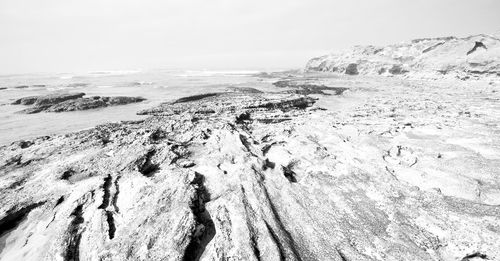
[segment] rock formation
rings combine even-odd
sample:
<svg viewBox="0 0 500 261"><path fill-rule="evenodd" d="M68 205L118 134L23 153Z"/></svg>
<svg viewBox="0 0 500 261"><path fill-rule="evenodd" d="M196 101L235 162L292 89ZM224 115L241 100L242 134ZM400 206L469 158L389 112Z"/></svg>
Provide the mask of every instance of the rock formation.
<svg viewBox="0 0 500 261"><path fill-rule="evenodd" d="M284 92L306 95L314 94L329 95L333 94L336 95L340 95L344 92L348 90L348 88L342 87L331 87L323 85L313 84L306 81L298 80L281 80L273 83L274 86L282 88L290 88L291 90Z"/></svg>
<svg viewBox="0 0 500 261"><path fill-rule="evenodd" d="M43 106L56 104L64 101L77 99L82 97L86 94L84 93L55 93L57 94L52 94L40 96L34 96L24 97L16 100L11 104L18 105L16 104L28 105Z"/></svg>
<svg viewBox="0 0 500 261"><path fill-rule="evenodd" d="M478 77L480 75L500 76L500 39L490 35L476 35L464 38L448 37L418 39L410 42L391 45L383 47L371 46L356 46L349 50L311 59L306 66L306 71L313 72L318 71L343 73L351 75L361 74L366 75L402 75L415 78L430 77L440 77L444 75L462 78Z"/></svg>
<svg viewBox="0 0 500 261"><path fill-rule="evenodd" d="M40 96L34 96L24 97L16 100L11 104L18 105L18 104L25 105L33 105L33 107L23 110L20 112L30 114L44 111L47 112L59 112L70 111L85 110L105 107L118 105L122 105L144 101L145 99L141 97L126 97L122 96L114 97L102 97L100 96L84 97L85 93L55 93L57 94L52 94Z"/></svg>
<svg viewBox="0 0 500 261"><path fill-rule="evenodd" d="M385 83L372 83L372 92L355 107L337 111L323 111L314 106L316 100L304 95L285 92L273 93L250 91L202 94L178 99L141 112L149 117L143 120L101 125L91 129L59 136L44 137L0 147L0 260L340 260L447 260L500 259L500 187L498 183L499 148L491 145L500 142L499 132L490 131L497 119L492 106L499 98L499 92L491 92L492 86L454 85L437 90L434 85L411 83ZM313 86L328 86L332 84L309 82Z"/></svg>

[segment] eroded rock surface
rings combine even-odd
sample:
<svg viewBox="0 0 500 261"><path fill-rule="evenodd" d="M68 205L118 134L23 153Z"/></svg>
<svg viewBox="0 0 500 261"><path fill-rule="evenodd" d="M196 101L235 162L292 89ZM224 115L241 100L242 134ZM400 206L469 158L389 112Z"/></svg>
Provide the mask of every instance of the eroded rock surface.
<svg viewBox="0 0 500 261"><path fill-rule="evenodd" d="M315 110L314 99L299 94L242 92L216 93L186 97L142 112L150 117L141 121L108 124L62 136L44 137L0 147L0 260L378 260L449 260L500 259L500 186L498 178L500 163L497 101L500 97L494 86L451 85L438 91L435 85L412 83L373 84L367 95L352 109L333 111Z"/></svg>
<svg viewBox="0 0 500 261"><path fill-rule="evenodd" d="M57 94L52 94L40 96L34 96L24 97L16 100L11 104L18 105L16 104L27 105L34 105L40 107L42 106L53 105L64 101L77 99L82 97L86 94L84 93L55 93Z"/></svg>
<svg viewBox="0 0 500 261"><path fill-rule="evenodd" d="M144 101L145 99L141 97L127 97L123 96L111 97L103 97L99 96L85 97L85 93L58 93L54 94L39 96L34 96L24 97L16 100L11 104L18 105L32 105L32 107L21 111L21 113L26 113L28 114L42 112L42 111L49 112L59 112L70 111L85 110L105 107L118 105L122 105Z"/></svg>
<svg viewBox="0 0 500 261"><path fill-rule="evenodd" d="M340 95L349 89L348 88L342 87L331 87L320 84L315 84L311 83L306 80L281 80L273 83L274 86L282 88L291 88L291 90L284 92L306 95L314 94L329 95L333 94L336 95Z"/></svg>
<svg viewBox="0 0 500 261"><path fill-rule="evenodd" d="M447 77L464 79L477 78L486 76L495 77L500 76L500 39L492 35L481 34L462 38L450 37L416 39L408 42L383 46L355 46L347 50L314 58L309 61L306 67L306 71L334 72L352 75L381 75L390 76L397 75L415 78L442 78Z"/></svg>

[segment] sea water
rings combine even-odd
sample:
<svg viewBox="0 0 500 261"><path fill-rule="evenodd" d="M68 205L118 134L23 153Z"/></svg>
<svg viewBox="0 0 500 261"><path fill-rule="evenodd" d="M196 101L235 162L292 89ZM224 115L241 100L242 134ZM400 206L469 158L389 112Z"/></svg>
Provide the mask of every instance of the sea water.
<svg viewBox="0 0 500 261"><path fill-rule="evenodd" d="M161 103L186 96L209 92L225 91L229 87L250 87L269 90L272 86L274 79L267 77L260 77L259 71L191 71L169 70L157 70L155 71L117 71L95 72L80 74L35 74L13 75L0 75L0 119L0 145L5 145L17 140L26 139L47 135L61 134L84 129L108 122L118 122L122 120L137 120L148 116L135 115L137 111L155 106ZM10 104L15 100L23 97L49 94L62 92L82 92L89 96L142 96L148 100L140 103L81 111L55 113L51 112L44 112L33 114L23 114L18 112L29 107L27 106Z"/></svg>

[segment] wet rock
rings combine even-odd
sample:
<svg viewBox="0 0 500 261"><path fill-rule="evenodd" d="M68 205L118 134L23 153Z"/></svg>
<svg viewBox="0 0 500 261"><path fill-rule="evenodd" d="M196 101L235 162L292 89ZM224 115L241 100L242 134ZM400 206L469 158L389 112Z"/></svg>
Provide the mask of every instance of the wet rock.
<svg viewBox="0 0 500 261"><path fill-rule="evenodd" d="M293 88L285 93L291 93L305 95L316 94L327 95L331 94L328 92L333 92L334 95L340 95L344 93L349 88L341 87L331 87L323 85L313 84L299 81L281 80L273 83L276 87L285 88Z"/></svg>
<svg viewBox="0 0 500 261"><path fill-rule="evenodd" d="M131 97L119 96L115 96L113 97L109 97L109 101L108 99L107 102L109 105L123 105L131 103L135 103L144 101L147 99L140 97Z"/></svg>
<svg viewBox="0 0 500 261"><path fill-rule="evenodd" d="M95 96L90 98L81 98L73 100L62 102L50 107L44 111L53 112L76 111L107 107L109 106L122 105L144 101L145 99L141 97L103 97Z"/></svg>
<svg viewBox="0 0 500 261"><path fill-rule="evenodd" d="M170 102L164 103L156 107L138 112L139 115L154 115L158 116L163 115L178 115L184 113L196 114L202 107L204 111L210 111L210 113L201 113L200 116L214 114L223 111L237 111L244 112L245 109L264 110L280 109L285 110L297 108L305 108L311 106L316 101L312 98L300 95L288 94L254 93L241 93L229 92L227 93L212 93L204 95L199 95L191 96Z"/></svg>
<svg viewBox="0 0 500 261"><path fill-rule="evenodd" d="M107 106L106 102L102 99L86 98L82 98L74 100L64 102L51 106L50 108L44 109L45 111L52 112L74 111L79 110L85 110L98 108L105 107Z"/></svg>
<svg viewBox="0 0 500 261"><path fill-rule="evenodd" d="M203 94L190 96L181 98L174 101L173 102L174 104L178 103L182 103L195 101L219 95L219 93L206 93L208 94Z"/></svg>
<svg viewBox="0 0 500 261"><path fill-rule="evenodd" d="M30 96L28 97L24 97L16 100L11 104L15 105L19 105L17 104L24 105L31 105L35 103L37 101L38 97L39 96Z"/></svg>
<svg viewBox="0 0 500 261"><path fill-rule="evenodd" d="M51 94L42 96L38 96L34 104L34 106L39 106L37 107L52 105L69 100L77 99L82 97L86 94L84 93L59 93L55 94Z"/></svg>
<svg viewBox="0 0 500 261"><path fill-rule="evenodd" d="M263 92L255 88L247 87L229 87L228 86L227 91L233 92L250 93L263 93Z"/></svg>
<svg viewBox="0 0 500 261"><path fill-rule="evenodd" d="M127 97L123 96L111 97L104 97L98 96L88 97L84 97L84 93L69 93L65 94L54 94L42 96L37 96L25 97L17 100L12 104L30 105L34 106L21 111L23 113L30 114L44 111L47 112L60 112L71 111L86 110L118 105L122 105L144 101L145 99L141 97Z"/></svg>

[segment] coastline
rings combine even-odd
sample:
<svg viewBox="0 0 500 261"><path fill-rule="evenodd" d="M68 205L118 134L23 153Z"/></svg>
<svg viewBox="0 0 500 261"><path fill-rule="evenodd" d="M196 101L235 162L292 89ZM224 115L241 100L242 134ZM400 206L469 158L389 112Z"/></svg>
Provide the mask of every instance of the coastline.
<svg viewBox="0 0 500 261"><path fill-rule="evenodd" d="M0 199L4 203L0 210L0 226L8 231L8 243L0 252L0 258L29 257L35 259L52 259L62 256L84 259L206 259L227 257L268 260L284 258L288 260L366 260L379 258L405 260L433 260L437 255L446 260L462 259L474 253L492 258L499 257L499 220L500 190L496 171L500 168L500 133L498 123L500 93L497 83L474 81L437 81L338 76L333 77L283 77L295 84L298 91L315 86L348 87L340 96L332 93L301 95L287 87L269 92L237 88L212 95L191 97L164 104L144 112L150 116L140 121L104 124L86 130L45 138L38 138L1 147Z"/></svg>

